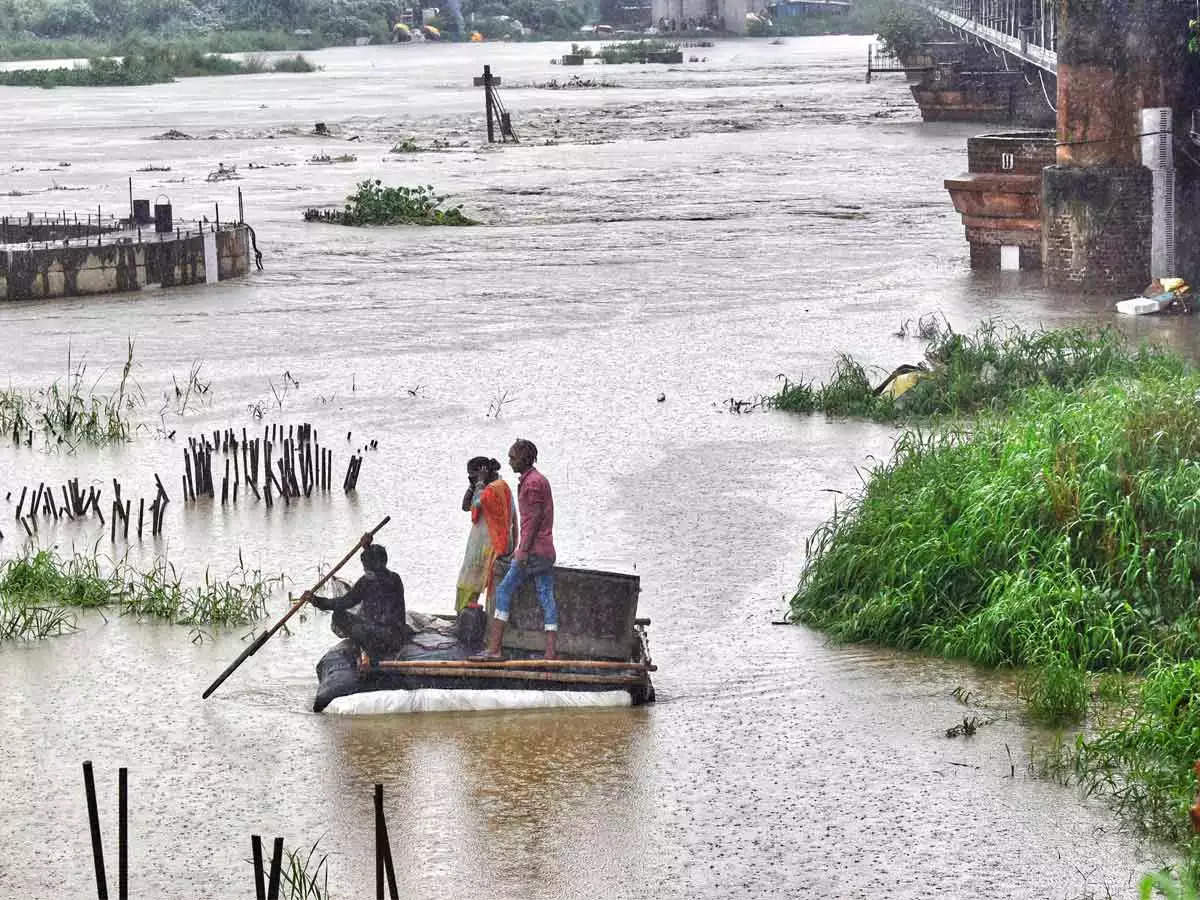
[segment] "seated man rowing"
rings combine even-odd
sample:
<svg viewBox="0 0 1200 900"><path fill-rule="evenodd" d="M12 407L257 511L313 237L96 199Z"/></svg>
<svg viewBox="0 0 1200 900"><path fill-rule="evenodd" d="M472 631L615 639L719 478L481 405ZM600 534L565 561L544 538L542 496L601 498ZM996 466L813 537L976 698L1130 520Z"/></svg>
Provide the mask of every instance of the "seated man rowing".
<svg viewBox="0 0 1200 900"><path fill-rule="evenodd" d="M387 569L387 554L384 547L373 543L369 533L362 537L363 553L359 556L365 572L346 594L336 598L324 598L305 591L301 598L319 609L333 612L331 628L335 635L350 640L375 663L380 658L398 652L408 639L409 631L406 621L403 583L399 575ZM358 614L348 611L355 606L361 607Z"/></svg>

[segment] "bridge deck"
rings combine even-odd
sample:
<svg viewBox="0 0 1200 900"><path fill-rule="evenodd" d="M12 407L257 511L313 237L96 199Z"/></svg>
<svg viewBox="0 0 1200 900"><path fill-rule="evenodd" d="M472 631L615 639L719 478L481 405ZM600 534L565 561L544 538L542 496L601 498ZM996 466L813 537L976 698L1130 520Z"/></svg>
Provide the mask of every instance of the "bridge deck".
<svg viewBox="0 0 1200 900"><path fill-rule="evenodd" d="M1017 0L928 0L919 4L937 17L954 28L1050 74L1057 74L1057 8L1059 0L1034 0L1032 20L1020 21Z"/></svg>

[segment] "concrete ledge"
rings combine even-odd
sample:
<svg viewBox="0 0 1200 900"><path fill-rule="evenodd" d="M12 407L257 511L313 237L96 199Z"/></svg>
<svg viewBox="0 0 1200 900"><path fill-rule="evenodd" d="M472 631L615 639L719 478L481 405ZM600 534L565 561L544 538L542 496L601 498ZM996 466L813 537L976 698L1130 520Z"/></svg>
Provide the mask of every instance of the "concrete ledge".
<svg viewBox="0 0 1200 900"><path fill-rule="evenodd" d="M246 225L223 226L216 234L216 257L206 261L203 235L197 232L163 235L148 233L139 241L135 235L110 235L111 242L78 244L67 241L30 246L9 244L0 248L0 298L7 300L44 299L138 290L148 285L174 286L203 283L207 280L207 264L216 264L219 279L237 277L249 271L249 234Z"/></svg>

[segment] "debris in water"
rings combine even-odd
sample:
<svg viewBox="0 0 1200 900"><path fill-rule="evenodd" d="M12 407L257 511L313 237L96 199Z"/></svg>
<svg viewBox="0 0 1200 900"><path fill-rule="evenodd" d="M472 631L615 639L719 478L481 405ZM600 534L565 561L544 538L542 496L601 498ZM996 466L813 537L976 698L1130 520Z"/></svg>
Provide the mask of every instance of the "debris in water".
<svg viewBox="0 0 1200 900"><path fill-rule="evenodd" d="M153 137L157 140L194 140L194 137L175 129L171 129L159 135Z"/></svg>
<svg viewBox="0 0 1200 900"><path fill-rule="evenodd" d="M206 178L206 182L217 182L231 180L238 180L242 177L237 174L237 165L227 166L223 163L219 163L218 169L210 171Z"/></svg>
<svg viewBox="0 0 1200 900"><path fill-rule="evenodd" d="M334 157L324 154L316 154L308 160L308 164L322 164L320 165L339 163L347 163L357 161L357 156L352 154L345 154Z"/></svg>

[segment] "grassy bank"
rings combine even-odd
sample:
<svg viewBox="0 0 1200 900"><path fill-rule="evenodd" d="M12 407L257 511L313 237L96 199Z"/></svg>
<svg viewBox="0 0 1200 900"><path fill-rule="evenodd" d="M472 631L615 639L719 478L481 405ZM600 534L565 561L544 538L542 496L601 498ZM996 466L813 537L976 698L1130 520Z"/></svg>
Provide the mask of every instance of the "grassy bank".
<svg viewBox="0 0 1200 900"><path fill-rule="evenodd" d="M0 61L40 59L90 59L100 57L122 56L148 46L166 45L175 48L177 52L222 53L312 51L337 42L318 34L299 36L280 30L214 30L203 34L166 39L138 33L115 39L81 37L59 38L45 38L22 36L0 37Z"/></svg>
<svg viewBox="0 0 1200 900"><path fill-rule="evenodd" d="M942 335L930 345L932 371L912 389L911 406L874 396L862 367L845 358L829 385L787 385L774 400L778 407L866 415L892 421L911 415L931 416L900 434L891 458L874 466L864 488L808 539L808 563L791 603L792 617L843 640L876 642L996 666L1023 668L1031 714L1053 723L1079 720L1096 698L1120 695L1111 686L1133 676L1126 709L1065 750L1061 763L1088 791L1108 794L1126 819L1181 844L1197 860L1186 813L1197 787L1191 764L1200 757L1200 423L1200 371L1164 350L1127 348L1113 332L1022 332L985 327L973 337Z"/></svg>
<svg viewBox="0 0 1200 900"><path fill-rule="evenodd" d="M90 59L87 66L65 67L42 69L22 69L0 72L0 85L11 86L51 88L65 86L128 86L171 82L177 78L213 75L256 74L266 72L311 72L316 68L301 55L268 62L260 58L250 57L241 60L207 53L193 48L182 49L171 46L162 46L131 53L120 59L98 57Z"/></svg>

